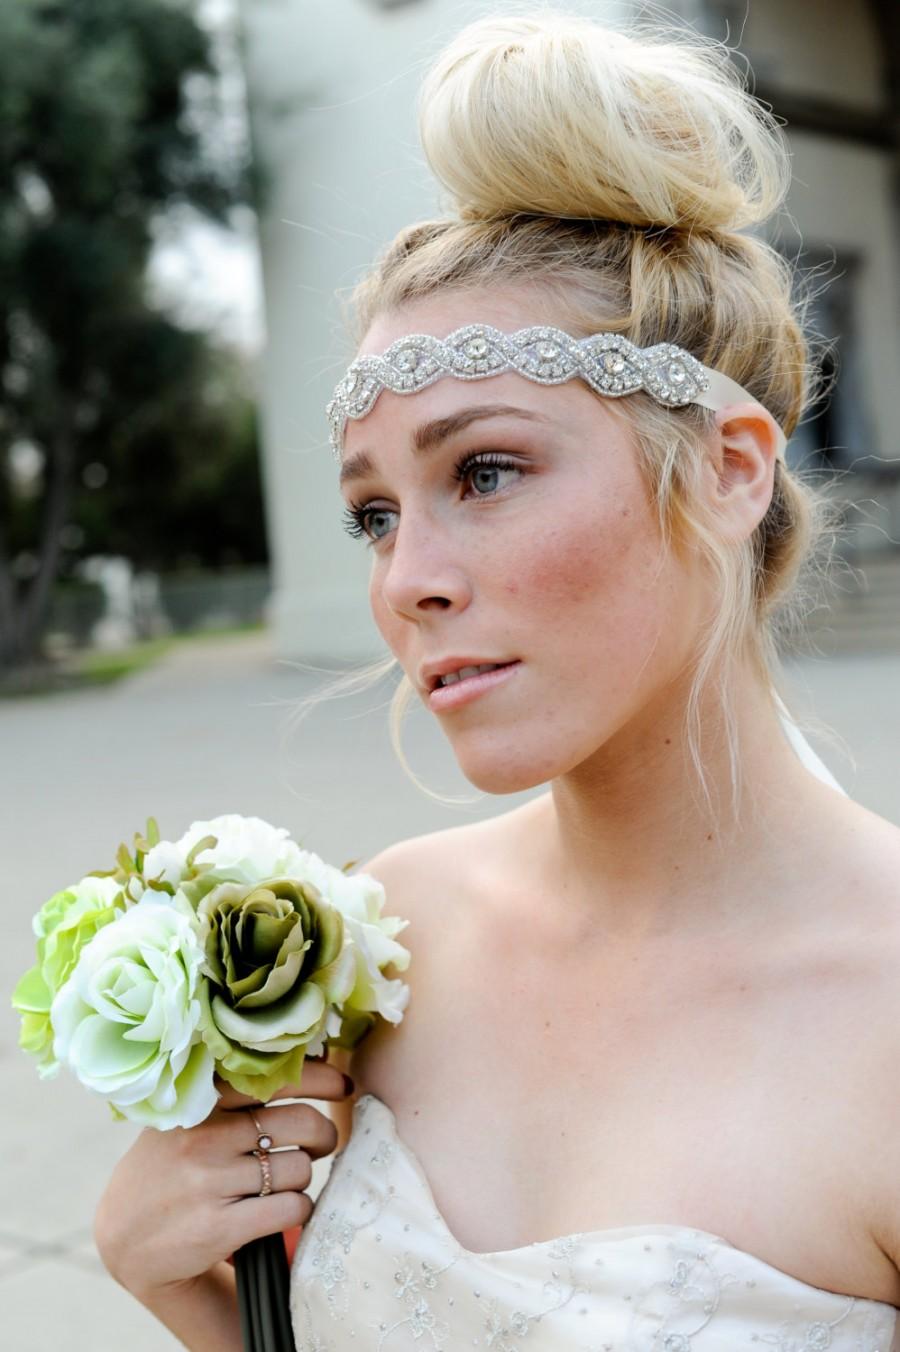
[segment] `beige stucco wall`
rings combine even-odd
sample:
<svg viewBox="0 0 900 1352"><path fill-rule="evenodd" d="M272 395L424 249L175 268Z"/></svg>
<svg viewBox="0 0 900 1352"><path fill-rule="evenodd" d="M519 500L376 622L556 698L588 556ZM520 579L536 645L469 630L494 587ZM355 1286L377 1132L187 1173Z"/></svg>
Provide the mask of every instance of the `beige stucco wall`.
<svg viewBox="0 0 900 1352"><path fill-rule="evenodd" d="M427 0L385 7L372 0L242 0L246 67L256 148L270 173L272 189L261 232L268 344L263 363L263 427L266 482L275 584L273 616L279 654L311 661L368 658L385 651L366 602L369 551L343 533L335 464L328 449L324 406L352 353L337 303L400 226L440 210L415 138L414 97L423 68L454 31L471 18L495 8L472 0ZM897 247L892 232L887 156L850 144L799 134L792 139L796 178L790 208L807 247L846 247L863 254L863 366L881 455L900 454L892 423L891 386L900 367L896 327ZM865 103L866 70L873 57L871 35L852 24L836 0L823 0L812 43L802 0L755 0L743 47L753 57L750 36L791 72L791 89L823 94L841 69L856 100ZM569 7L593 14L626 12L626 0L569 0Z"/></svg>
<svg viewBox="0 0 900 1352"><path fill-rule="evenodd" d="M795 133L789 140L793 154L793 184L790 201L791 213L805 249L823 248L858 256L861 264L856 280L856 336L859 378L866 405L866 422L874 443L852 447L854 457L876 452L885 458L900 458L900 436L897 426L894 392L900 372L900 332L898 328L898 295L900 291L900 257L891 198L891 164L887 154L849 142L827 140L816 135Z"/></svg>
<svg viewBox="0 0 900 1352"><path fill-rule="evenodd" d="M882 102L880 80L872 78L882 61L876 24L868 3L854 3L847 0L751 0L740 5L741 49L750 56L757 78L789 90L793 94L834 101L877 112Z"/></svg>

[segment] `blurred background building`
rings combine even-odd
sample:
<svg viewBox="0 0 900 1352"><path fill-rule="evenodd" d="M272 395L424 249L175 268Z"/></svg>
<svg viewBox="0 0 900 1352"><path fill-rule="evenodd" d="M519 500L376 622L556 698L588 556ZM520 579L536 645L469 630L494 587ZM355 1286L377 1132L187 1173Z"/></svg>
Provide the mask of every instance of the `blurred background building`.
<svg viewBox="0 0 900 1352"><path fill-rule="evenodd" d="M327 448L324 406L353 351L339 302L393 234L410 221L444 213L418 145L413 101L424 66L462 23L498 8L469 0L264 0L243 0L241 11L254 150L273 183L260 231L269 342L262 370L262 437L274 581L272 615L279 652L291 656L357 659L383 650L366 606L366 552L342 534L335 467ZM836 381L830 400L815 410L791 441L789 462L837 471L832 490L847 502L845 551L859 568L824 615L823 645L895 644L900 626L900 503L900 440L894 400L900 369L898 318L900 283L900 12L890 0L683 0L667 7L681 19L739 48L754 72L756 94L785 121L795 173L787 211L772 226L768 236L787 256L822 272L811 320L825 336L836 339ZM627 0L569 0L569 9L616 20L643 9Z"/></svg>
<svg viewBox="0 0 900 1352"><path fill-rule="evenodd" d="M130 0L116 13L100 0L69 8L30 0L0 9L0 81L9 94L0 168L0 687L28 685L38 668L59 667L71 650L112 649L170 634L272 623L280 657L332 661L365 659L383 651L366 598L367 551L345 534L323 408L354 350L341 303L396 231L413 220L447 213L418 146L414 101L422 74L445 41L467 21L497 9L516 10L510 0ZM900 650L900 446L893 396L900 373L900 8L889 0L671 0L662 12L736 48L758 96L786 125L794 179L787 208L766 230L773 243L812 278L811 325L834 344L825 366L834 386L791 439L788 461L820 472L845 513L841 553L852 566L810 616L813 639L823 652ZM570 9L615 22L645 12L639 0L567 0Z"/></svg>

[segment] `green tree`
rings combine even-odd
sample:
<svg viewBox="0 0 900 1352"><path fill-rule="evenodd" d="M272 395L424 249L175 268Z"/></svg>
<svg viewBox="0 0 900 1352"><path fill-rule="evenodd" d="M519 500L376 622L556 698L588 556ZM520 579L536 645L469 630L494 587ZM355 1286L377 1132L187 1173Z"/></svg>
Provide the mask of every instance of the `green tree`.
<svg viewBox="0 0 900 1352"><path fill-rule="evenodd" d="M238 563L265 563L268 558L259 463L256 412L245 365L228 351L212 347L203 336L175 327L161 315L146 314L133 321L117 352L110 352L106 369L113 395L99 407L97 421L80 436L80 455L87 481L76 494L69 520L78 528L79 544L66 552L70 563L92 554L125 555L136 567L166 571L189 565L219 566Z"/></svg>
<svg viewBox="0 0 900 1352"><path fill-rule="evenodd" d="M147 300L146 271L156 219L168 209L185 206L223 223L236 205L253 201L260 191L247 156L214 131L224 124L209 35L197 22L187 0L19 0L0 6L0 581L0 667L35 655L54 580L67 560L64 532L80 527L86 549L125 553L139 563L166 565L188 550L210 562L265 557L254 427L250 400L233 358L214 349L206 335L182 329ZM24 446L43 460L39 494L22 501L13 469ZM214 548L220 492L243 494L238 521L218 520L219 537L235 528L235 538ZM14 575L12 560L26 546L36 559L30 577Z"/></svg>

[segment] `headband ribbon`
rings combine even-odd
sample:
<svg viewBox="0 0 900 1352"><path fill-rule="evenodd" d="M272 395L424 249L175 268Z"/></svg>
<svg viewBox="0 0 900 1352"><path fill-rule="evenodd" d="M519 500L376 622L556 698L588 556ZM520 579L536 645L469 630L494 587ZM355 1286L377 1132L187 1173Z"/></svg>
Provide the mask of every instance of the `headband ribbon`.
<svg viewBox="0 0 900 1352"><path fill-rule="evenodd" d="M618 398L642 389L663 406L677 408L693 403L715 411L737 402L760 402L730 377L704 365L679 345L664 343L641 349L618 333L599 333L578 341L556 327L530 327L506 334L488 325L474 324L453 331L443 340L424 334L410 334L395 341L381 354L356 358L336 388L327 408L333 453L339 460L347 418L364 418L384 389L400 394L415 393L447 375L470 381L513 370L540 384L556 385L578 376L600 395ZM845 796L849 795L817 755L776 693L776 703L782 729L801 762L812 774ZM780 425L777 455L783 459L787 439Z"/></svg>
<svg viewBox="0 0 900 1352"><path fill-rule="evenodd" d="M715 411L737 402L759 402L747 390L725 374L706 366L683 348L667 342L640 349L622 334L603 332L578 340L554 327L534 326L506 334L489 325L473 324L455 330L442 340L427 334L410 334L397 339L380 355L367 355L354 359L326 407L332 451L339 460L347 420L365 417L384 389L399 394L416 393L446 375L473 381L512 370L540 384L555 385L579 377L601 396L617 398L643 390L663 406L677 408L693 403ZM780 425L776 455L783 459L787 439Z"/></svg>

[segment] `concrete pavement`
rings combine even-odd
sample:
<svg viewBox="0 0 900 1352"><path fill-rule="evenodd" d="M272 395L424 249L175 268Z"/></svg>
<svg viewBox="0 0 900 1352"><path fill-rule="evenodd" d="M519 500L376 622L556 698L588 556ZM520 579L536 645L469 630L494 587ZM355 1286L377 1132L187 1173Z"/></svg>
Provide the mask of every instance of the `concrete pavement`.
<svg viewBox="0 0 900 1352"><path fill-rule="evenodd" d="M49 697L0 701L0 851L8 886L5 939L0 958L6 1006L0 1039L6 1093L0 1128L0 1290L3 1346L11 1352L111 1352L165 1352L181 1345L109 1278L93 1250L90 1219L112 1165L133 1141L136 1129L110 1121L105 1107L63 1072L55 1081L39 1082L32 1061L17 1048L18 1020L8 1006L9 991L33 958L30 916L54 890L113 859L114 847L156 814L163 835L178 835L192 820L228 811L257 815L288 828L306 845L331 860L364 859L394 840L505 810L540 790L500 800L481 795L460 775L439 731L419 707L411 711L404 743L414 770L433 790L473 800L466 806L446 806L423 795L408 779L391 751L387 727L388 686L319 705L292 735L288 726L292 702L315 687L321 678L274 662L266 634L180 644L157 666L114 686ZM843 738L857 765L810 734L824 760L854 797L890 820L900 824L900 656L806 660L790 664L794 712L811 708ZM320 1188L330 1164L317 1161L311 1193Z"/></svg>

